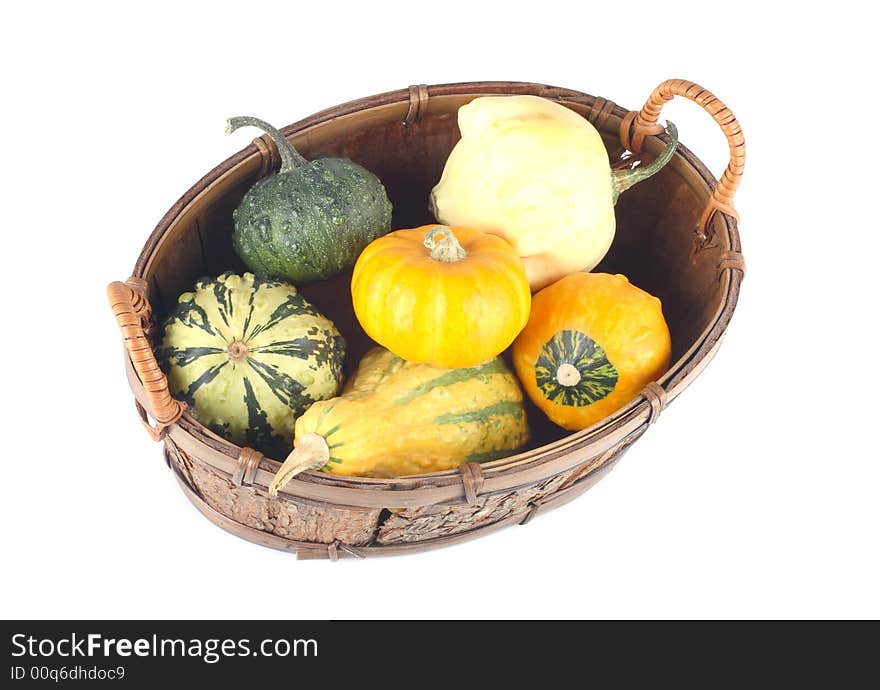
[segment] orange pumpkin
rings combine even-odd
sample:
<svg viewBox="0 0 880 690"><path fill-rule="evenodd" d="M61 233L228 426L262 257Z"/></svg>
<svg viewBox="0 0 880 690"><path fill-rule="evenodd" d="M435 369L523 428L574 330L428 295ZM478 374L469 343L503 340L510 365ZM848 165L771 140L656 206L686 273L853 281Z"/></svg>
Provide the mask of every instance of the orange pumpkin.
<svg viewBox="0 0 880 690"><path fill-rule="evenodd" d="M634 286L622 275L578 272L565 277L533 295L530 320L513 345L513 361L523 387L532 400L554 423L571 430L584 429L612 414L635 398L649 382L656 380L668 370L671 353L671 339L659 299Z"/></svg>
<svg viewBox="0 0 880 690"><path fill-rule="evenodd" d="M412 229L398 230L375 240L364 249L357 261L352 275L351 292L355 313L366 334L404 360L447 368L471 367L492 359L509 346L528 320L531 296L522 261L511 245L499 237L467 228L430 225Z"/></svg>

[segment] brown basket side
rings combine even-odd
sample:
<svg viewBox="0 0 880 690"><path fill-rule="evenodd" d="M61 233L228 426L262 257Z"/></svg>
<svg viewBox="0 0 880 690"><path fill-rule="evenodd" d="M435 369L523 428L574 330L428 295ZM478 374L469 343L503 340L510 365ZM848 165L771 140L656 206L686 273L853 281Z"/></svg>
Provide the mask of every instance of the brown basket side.
<svg viewBox="0 0 880 690"><path fill-rule="evenodd" d="M381 511L347 508L324 503L314 504L294 499L268 499L263 492L237 488L228 484L222 475L194 478L190 470L195 463L166 441L166 460L175 472L181 489L197 509L214 524L239 537L264 546L295 553L298 559L337 559L347 557L364 558L368 556L408 554L451 545L484 535L506 526L527 524L539 513L561 506L579 496L605 476L625 451L627 446L621 447L598 463L591 463L576 471L550 479L536 486L486 499L467 507L438 505L411 511Z"/></svg>

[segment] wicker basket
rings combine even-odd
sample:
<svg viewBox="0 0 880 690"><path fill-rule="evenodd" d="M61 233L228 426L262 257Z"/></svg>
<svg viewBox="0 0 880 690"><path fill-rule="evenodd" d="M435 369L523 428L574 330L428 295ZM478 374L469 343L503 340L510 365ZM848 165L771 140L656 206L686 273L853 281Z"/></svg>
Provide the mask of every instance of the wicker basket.
<svg viewBox="0 0 880 690"><path fill-rule="evenodd" d="M275 500L267 497L267 486L280 462L223 440L196 422L172 396L150 348L151 331L196 277L244 269L231 247L232 211L255 180L278 168L278 153L265 136L209 172L167 212L145 244L129 280L111 284L107 291L126 345L125 367L143 423L153 438L164 441L165 457L190 501L210 520L236 535L266 546L295 552L299 558L341 558L403 553L452 544L510 524L526 524L540 511L563 504L590 488L704 368L717 350L735 306L744 270L732 199L744 165L744 138L732 113L709 92L690 82L671 79L655 89L641 112L628 112L608 100L566 89L528 83L488 82L412 87L355 101L319 113L282 130L305 156L332 155L349 157L376 173L384 183L394 206L393 227L412 227L430 222L425 202L458 136L456 109L476 96L488 94L534 94L562 102L597 126L616 165L627 165L638 158L621 159L624 149L653 157L663 148L662 128L657 123L662 104L679 95L700 104L722 128L730 145L731 161L719 184L693 154L681 145L663 172L625 194L617 206L618 229L612 250L596 270L625 273L633 283L660 297L673 339L672 368L626 408L589 429L569 434L554 426L533 408L529 412L535 440L527 450L507 458L450 471L391 479L349 478L311 471L295 478ZM306 296L336 323L349 342L348 372L371 344L354 318L348 287L350 275L303 287Z"/></svg>

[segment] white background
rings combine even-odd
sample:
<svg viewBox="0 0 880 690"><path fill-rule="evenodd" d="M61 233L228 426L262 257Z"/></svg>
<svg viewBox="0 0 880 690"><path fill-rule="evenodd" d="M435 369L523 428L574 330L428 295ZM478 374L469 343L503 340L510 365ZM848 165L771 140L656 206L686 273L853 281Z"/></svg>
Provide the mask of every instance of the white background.
<svg viewBox="0 0 880 690"><path fill-rule="evenodd" d="M2 300L3 468L0 615L5 617L580 618L879 617L878 417L877 262L877 98L872 23L843 1L814 11L802 2L783 10L770 3L621 3L444 3L147 3L137 12L124 3L20 3L6 7L0 30L2 117ZM528 524L437 552L385 559L305 562L237 539L209 523L189 505L134 413L122 365L121 340L104 295L106 283L127 277L146 238L167 208L200 176L250 141L250 134L224 135L225 117L250 112L281 126L346 100L413 84L495 79L543 82L586 91L637 109L657 83L669 77L689 78L712 90L733 109L745 130L749 160L736 202L748 271L737 310L717 358L603 481L581 498ZM714 123L698 107L676 100L663 113L678 124L683 142L720 176L728 150Z"/></svg>

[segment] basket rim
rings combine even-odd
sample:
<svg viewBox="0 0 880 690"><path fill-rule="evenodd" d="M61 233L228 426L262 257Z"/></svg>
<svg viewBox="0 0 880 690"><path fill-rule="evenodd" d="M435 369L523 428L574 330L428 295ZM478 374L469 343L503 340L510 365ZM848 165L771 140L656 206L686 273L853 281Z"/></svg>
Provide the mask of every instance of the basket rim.
<svg viewBox="0 0 880 690"><path fill-rule="evenodd" d="M623 408L592 426L569 434L553 442L480 465L487 482L484 494L528 486L599 457L624 439L639 436L655 418L650 402L645 397L638 397ZM363 493L377 494L375 500L388 505L388 491L395 492L395 505L424 505L428 502L461 499L461 474L457 469L438 472L387 479L340 476L317 472L303 473L289 483L282 495L364 506ZM722 300L712 320L696 340L658 381L665 389L668 403L675 399L703 369L718 349L737 302L743 273L724 269L720 274ZM628 111L610 101L575 90L531 82L477 81L424 86L430 105L446 97L510 94L533 94L580 106L593 106L601 100L611 118L622 119ZM185 210L207 191L220 184L225 177L243 165L256 165L261 154L253 143L217 165L185 192L166 212L148 238L136 262L132 275L143 279L161 241ZM280 129L285 136L294 140L306 136L309 130L341 118L391 106L405 107L411 104L412 88L382 92L325 109ZM218 470L233 472L242 448L217 436L187 414L168 431L175 442L186 447L190 438L214 460L206 460ZM719 212L715 217L716 235L726 249L740 251L737 220ZM710 191L718 182L698 157L680 143L674 155L687 164ZM263 458L253 485L265 488L280 463L272 458ZM143 388L126 357L127 376L137 398L143 402ZM411 501L401 494L411 494Z"/></svg>

